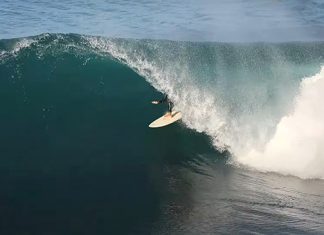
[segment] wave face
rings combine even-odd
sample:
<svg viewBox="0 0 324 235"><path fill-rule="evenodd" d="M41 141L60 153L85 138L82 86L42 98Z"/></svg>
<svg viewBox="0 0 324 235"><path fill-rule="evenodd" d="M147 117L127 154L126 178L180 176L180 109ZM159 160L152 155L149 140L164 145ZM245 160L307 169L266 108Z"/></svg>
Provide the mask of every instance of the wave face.
<svg viewBox="0 0 324 235"><path fill-rule="evenodd" d="M320 106L324 72L320 72L323 61L324 43L254 43L248 44L176 42L172 41L117 39L74 35L45 34L35 37L0 41L1 73L6 74L5 79L12 83L19 83L22 73L29 72L30 77L36 76L37 71L22 71L18 69L30 60L30 56L53 69L58 60L66 61L68 55L79 59L75 66L87 65L93 61L102 69L99 61L103 59L111 60L123 69L118 72L123 73L131 68L157 90L168 94L175 104L175 109L183 111L183 122L188 128L205 133L210 137L215 148L220 151L229 150L232 155L232 163L241 164L261 170L293 175L304 178L324 178L324 174L320 169L323 165L324 150L321 146L324 140L323 121L323 111ZM133 87L129 87L125 96L131 96ZM147 117L140 116L138 120L147 120ZM27 92L21 87L21 93ZM123 68L119 63L128 66ZM106 79L97 82L104 83Z"/></svg>

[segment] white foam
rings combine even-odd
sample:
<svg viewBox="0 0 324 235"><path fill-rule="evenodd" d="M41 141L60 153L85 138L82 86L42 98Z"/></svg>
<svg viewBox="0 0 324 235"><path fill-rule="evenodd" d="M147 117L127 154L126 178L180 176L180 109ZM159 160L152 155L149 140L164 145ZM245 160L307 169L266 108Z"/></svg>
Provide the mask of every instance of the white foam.
<svg viewBox="0 0 324 235"><path fill-rule="evenodd" d="M6 56L7 52L5 51L0 51L0 63L5 59L7 55Z"/></svg>
<svg viewBox="0 0 324 235"><path fill-rule="evenodd" d="M30 47L32 44L36 42L35 40L31 39L24 38L15 43L12 50L8 51L0 51L0 63L4 63L7 59L8 58L13 57L11 56L16 57L22 49Z"/></svg>
<svg viewBox="0 0 324 235"><path fill-rule="evenodd" d="M324 179L324 108L323 104L324 96L324 66L321 71L314 76L305 79L301 82L300 89L300 93L296 99L293 112L283 117L277 126L276 131L273 137L266 145L263 151L252 149L247 155L240 155L240 153L236 153L238 162L255 168L259 170L276 172L284 174L294 175L303 178L320 178Z"/></svg>
<svg viewBox="0 0 324 235"><path fill-rule="evenodd" d="M21 50L30 46L35 42L36 42L35 40L31 39L24 38L20 40L19 40L15 45L12 51L11 52L11 53L16 54L18 54Z"/></svg>

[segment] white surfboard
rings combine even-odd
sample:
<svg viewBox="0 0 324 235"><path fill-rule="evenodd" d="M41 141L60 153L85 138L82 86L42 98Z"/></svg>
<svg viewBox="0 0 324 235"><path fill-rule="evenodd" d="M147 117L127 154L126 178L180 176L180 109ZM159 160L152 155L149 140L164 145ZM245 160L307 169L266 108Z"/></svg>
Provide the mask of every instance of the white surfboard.
<svg viewBox="0 0 324 235"><path fill-rule="evenodd" d="M172 113L172 117L168 116L168 117L163 116L152 122L149 126L151 128L157 128L166 126L171 124L179 120L182 116L181 112L173 111Z"/></svg>

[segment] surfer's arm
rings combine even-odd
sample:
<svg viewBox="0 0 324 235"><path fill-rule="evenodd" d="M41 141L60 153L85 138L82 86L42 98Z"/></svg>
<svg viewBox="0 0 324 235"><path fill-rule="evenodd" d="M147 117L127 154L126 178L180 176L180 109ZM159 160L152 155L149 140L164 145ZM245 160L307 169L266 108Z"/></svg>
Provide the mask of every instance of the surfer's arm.
<svg viewBox="0 0 324 235"><path fill-rule="evenodd" d="M164 98L158 101L152 101L152 104L160 104L166 102L167 102L168 98L167 99L167 94Z"/></svg>
<svg viewBox="0 0 324 235"><path fill-rule="evenodd" d="M152 101L152 104L160 104L164 102L160 100L161 101Z"/></svg>

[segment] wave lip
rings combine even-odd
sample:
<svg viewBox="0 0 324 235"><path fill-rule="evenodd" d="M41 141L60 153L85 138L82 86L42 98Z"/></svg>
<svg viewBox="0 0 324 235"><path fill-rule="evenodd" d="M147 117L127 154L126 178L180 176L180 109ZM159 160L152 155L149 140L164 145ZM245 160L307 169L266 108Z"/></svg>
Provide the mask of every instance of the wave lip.
<svg viewBox="0 0 324 235"><path fill-rule="evenodd" d="M283 117L277 126L274 136L266 145L263 152L252 149L246 156L238 157L237 160L241 163L263 171L269 171L298 176L302 178L317 178L324 179L324 173L323 169L324 163L324 108L322 102L324 99L324 66L321 71L314 76L306 78L301 82L300 88L300 92L295 101L294 109L292 113Z"/></svg>

